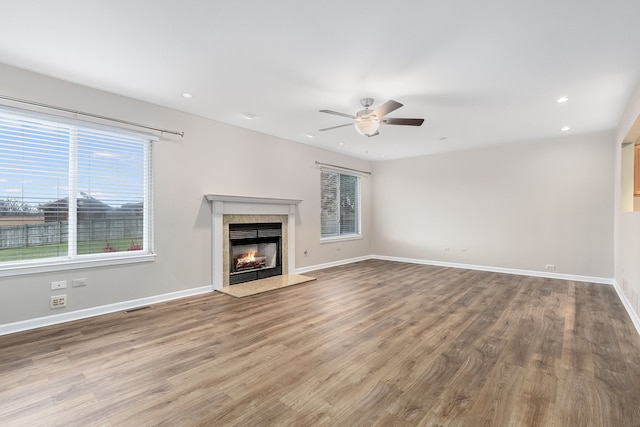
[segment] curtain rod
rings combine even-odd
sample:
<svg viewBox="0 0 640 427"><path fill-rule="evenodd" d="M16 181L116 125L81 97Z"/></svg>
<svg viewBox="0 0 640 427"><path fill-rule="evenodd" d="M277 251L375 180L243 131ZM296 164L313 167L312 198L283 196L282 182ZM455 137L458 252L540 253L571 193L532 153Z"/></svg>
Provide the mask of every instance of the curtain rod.
<svg viewBox="0 0 640 427"><path fill-rule="evenodd" d="M51 109L84 116L120 123L165 133L177 135L184 138L184 132L163 129L140 124L119 119L95 114L78 111L69 109L36 102L2 95L0 95L0 99L3 99L15 102L26 104L44 108Z"/></svg>
<svg viewBox="0 0 640 427"><path fill-rule="evenodd" d="M316 165L326 166L338 169L345 170L371 175L371 172L367 171L363 171L361 170L344 167L331 164L323 163L318 161L314 161Z"/></svg>

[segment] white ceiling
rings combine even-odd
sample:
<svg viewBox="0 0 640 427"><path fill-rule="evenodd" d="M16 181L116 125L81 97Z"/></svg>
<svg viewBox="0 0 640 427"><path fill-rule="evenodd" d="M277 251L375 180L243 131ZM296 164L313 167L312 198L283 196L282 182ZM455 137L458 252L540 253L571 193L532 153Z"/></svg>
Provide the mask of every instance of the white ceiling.
<svg viewBox="0 0 640 427"><path fill-rule="evenodd" d="M373 160L388 159L615 128L632 91L640 81L640 0L511 0L389 1L227 0L3 0L0 9L0 62L291 140ZM388 117L425 117L423 127L382 126L378 137L366 138L350 127L319 133L318 129L346 123L350 120L318 112L322 108L353 114L360 109L359 98L375 97L374 107L391 98L405 105ZM561 95L570 98L566 104L555 103ZM183 91L194 94L192 100L181 97ZM243 112L255 114L254 120L244 119ZM572 127L568 133L559 131L565 125Z"/></svg>

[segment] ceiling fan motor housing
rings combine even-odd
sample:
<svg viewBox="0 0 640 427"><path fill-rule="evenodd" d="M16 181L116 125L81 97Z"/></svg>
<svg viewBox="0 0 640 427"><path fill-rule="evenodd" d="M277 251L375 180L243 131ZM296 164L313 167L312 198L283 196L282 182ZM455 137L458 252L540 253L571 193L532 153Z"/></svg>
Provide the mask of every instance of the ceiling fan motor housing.
<svg viewBox="0 0 640 427"><path fill-rule="evenodd" d="M356 113L356 118L361 119L370 117L371 118L377 118L377 116L374 112L373 110L365 109L366 110L361 110Z"/></svg>

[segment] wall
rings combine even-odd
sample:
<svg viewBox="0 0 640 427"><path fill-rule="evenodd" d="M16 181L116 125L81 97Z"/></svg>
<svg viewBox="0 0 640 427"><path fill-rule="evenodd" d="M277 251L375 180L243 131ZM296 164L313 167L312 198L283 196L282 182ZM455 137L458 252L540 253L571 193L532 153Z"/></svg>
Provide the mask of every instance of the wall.
<svg viewBox="0 0 640 427"><path fill-rule="evenodd" d="M154 198L155 202L154 249L157 257L155 262L130 265L17 276L1 279L0 325L160 295L197 289L211 285L211 210L203 194L222 194L301 199L296 227L296 267L312 266L370 254L370 211L371 187L369 179L364 178L362 184L362 216L364 239L340 243L340 252L335 244L320 244L320 170L314 165L315 160L358 169L370 169L368 162L198 117L6 66L0 64L0 94L160 127L185 131L184 138L166 136L154 145ZM88 287L67 289L68 308L53 311L49 309L50 281L87 278ZM237 174L236 166L242 163L246 170Z"/></svg>
<svg viewBox="0 0 640 427"><path fill-rule="evenodd" d="M17 69L0 64L0 94L42 102L186 132L184 138L166 137L154 145L155 250L158 259L151 263L27 275L1 279L0 326L12 323L170 293L203 288L211 284L211 210L202 195L212 193L301 199L296 227L296 268L310 267L373 254L474 265L541 271L545 264L555 264L557 273L606 278L614 276L613 258L615 248L615 277L637 309L640 286L640 213L623 214L620 210L619 169L620 144L640 113L640 89L636 92L616 133L566 136L474 151L445 153L425 157L372 163L243 129ZM319 240L320 186L316 160L374 172L371 177L362 177L363 240L321 244ZM48 308L50 281L88 278L88 287L67 289L69 308L53 311ZM234 174L240 155L249 172ZM614 216L616 242L614 247Z"/></svg>
<svg viewBox="0 0 640 427"><path fill-rule="evenodd" d="M613 132L584 135L568 135L549 140L539 140L472 151L446 153L416 158L374 163L373 183L375 190L373 209L373 227L375 231L373 253L377 255L523 270L544 271L546 263L556 265L555 274L566 274L609 279L613 276L613 167L614 151L611 143Z"/></svg>
<svg viewBox="0 0 640 427"><path fill-rule="evenodd" d="M618 291L621 295L627 309L635 313L634 323L640 333L640 302L639 298L640 292L640 212L633 212L623 208L624 202L629 196L629 187L620 183L623 172L621 167L622 161L622 144L626 142L635 142L640 136L640 85L631 97L631 98L617 128L614 142L616 153L615 164L616 168L615 175L615 251L614 255L615 263L615 280ZM626 194L621 194L624 187Z"/></svg>

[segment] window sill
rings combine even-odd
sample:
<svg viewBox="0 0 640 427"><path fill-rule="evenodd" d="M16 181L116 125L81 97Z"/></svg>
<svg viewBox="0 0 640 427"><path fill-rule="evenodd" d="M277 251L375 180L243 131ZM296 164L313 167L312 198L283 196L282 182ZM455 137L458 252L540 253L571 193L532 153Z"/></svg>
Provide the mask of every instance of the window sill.
<svg viewBox="0 0 640 427"><path fill-rule="evenodd" d="M156 254L142 254L140 255L132 255L120 256L116 255L107 257L93 258L85 258L70 260L57 260L15 263L15 265L8 265L0 268L0 277L7 277L31 274L80 269L96 267L111 266L155 261Z"/></svg>
<svg viewBox="0 0 640 427"><path fill-rule="evenodd" d="M359 234L353 234L349 235L321 238L319 242L323 244L325 243L340 242L354 240L361 240L363 235Z"/></svg>

